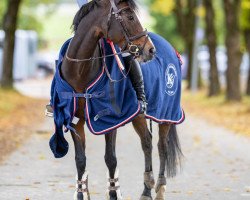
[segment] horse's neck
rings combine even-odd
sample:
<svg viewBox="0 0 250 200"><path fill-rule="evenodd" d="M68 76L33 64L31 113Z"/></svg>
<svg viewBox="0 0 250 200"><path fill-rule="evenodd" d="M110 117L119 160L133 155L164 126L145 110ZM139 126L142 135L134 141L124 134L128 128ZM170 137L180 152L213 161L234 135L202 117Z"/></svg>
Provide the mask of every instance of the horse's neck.
<svg viewBox="0 0 250 200"><path fill-rule="evenodd" d="M78 63L65 59L63 62L62 67L62 75L63 77L76 91L81 92L86 89L86 88L89 84L97 75L100 70L101 65L101 61L100 60L80 62ZM89 30L85 33L81 33L81 35L77 34L75 35L70 44L70 46L68 50L68 57L72 58L83 59L84 59L99 55L98 40L100 39L95 36L94 31Z"/></svg>

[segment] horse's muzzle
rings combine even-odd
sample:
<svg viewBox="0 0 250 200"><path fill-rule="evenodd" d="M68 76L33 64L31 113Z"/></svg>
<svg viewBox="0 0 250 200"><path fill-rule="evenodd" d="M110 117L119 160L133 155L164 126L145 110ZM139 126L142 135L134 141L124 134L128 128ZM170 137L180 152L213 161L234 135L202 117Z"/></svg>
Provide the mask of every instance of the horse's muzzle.
<svg viewBox="0 0 250 200"><path fill-rule="evenodd" d="M154 57L156 53L156 49L153 43L149 37L148 37L145 46L144 44L144 48L142 50L140 57L139 56L138 61L142 62L146 62L152 60Z"/></svg>

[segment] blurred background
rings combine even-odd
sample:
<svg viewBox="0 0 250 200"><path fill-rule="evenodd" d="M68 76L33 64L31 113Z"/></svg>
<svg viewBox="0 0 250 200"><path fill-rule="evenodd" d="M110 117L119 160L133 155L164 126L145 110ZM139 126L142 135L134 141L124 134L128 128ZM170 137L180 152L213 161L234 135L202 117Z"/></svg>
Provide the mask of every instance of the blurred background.
<svg viewBox="0 0 250 200"><path fill-rule="evenodd" d="M243 137L248 141L250 136L250 60L249 56L250 50L250 0L137 0L139 7L138 15L144 26L150 31L158 33L169 41L180 53L184 62L182 67L183 83L183 105L186 115L203 120L207 123L226 128L238 136ZM44 107L48 101L51 81L55 68L54 62L61 46L73 33L71 26L74 16L79 8L75 0L0 0L0 160L4 160L9 153L20 147L23 142L32 135L33 128L44 121L43 113ZM193 139L195 144L200 142L199 136Z"/></svg>

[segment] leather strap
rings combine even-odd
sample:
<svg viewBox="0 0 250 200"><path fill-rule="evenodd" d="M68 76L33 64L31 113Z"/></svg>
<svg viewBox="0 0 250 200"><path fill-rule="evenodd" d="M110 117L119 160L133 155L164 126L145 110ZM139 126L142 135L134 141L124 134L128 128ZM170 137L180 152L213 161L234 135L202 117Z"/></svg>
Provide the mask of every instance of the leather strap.
<svg viewBox="0 0 250 200"><path fill-rule="evenodd" d="M81 181L77 180L77 184L80 185L86 185L87 183L87 181L82 181L84 180Z"/></svg>
<svg viewBox="0 0 250 200"><path fill-rule="evenodd" d="M119 186L109 186L108 190L111 191L116 191L121 187Z"/></svg>
<svg viewBox="0 0 250 200"><path fill-rule="evenodd" d="M113 179L109 178L109 182L111 183L115 183L119 181L119 179L117 178Z"/></svg>

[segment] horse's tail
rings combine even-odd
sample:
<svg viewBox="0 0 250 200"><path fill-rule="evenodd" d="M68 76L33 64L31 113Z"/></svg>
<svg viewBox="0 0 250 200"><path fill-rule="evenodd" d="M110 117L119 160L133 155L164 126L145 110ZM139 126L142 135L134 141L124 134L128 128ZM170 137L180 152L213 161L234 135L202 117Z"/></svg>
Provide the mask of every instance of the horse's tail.
<svg viewBox="0 0 250 200"><path fill-rule="evenodd" d="M181 166L181 161L183 156L179 140L177 132L176 125L174 124L172 124L170 128L169 133L167 139L168 140L167 142L166 161L166 167L167 177L171 178L175 176L176 176L178 170L178 166L182 167Z"/></svg>

